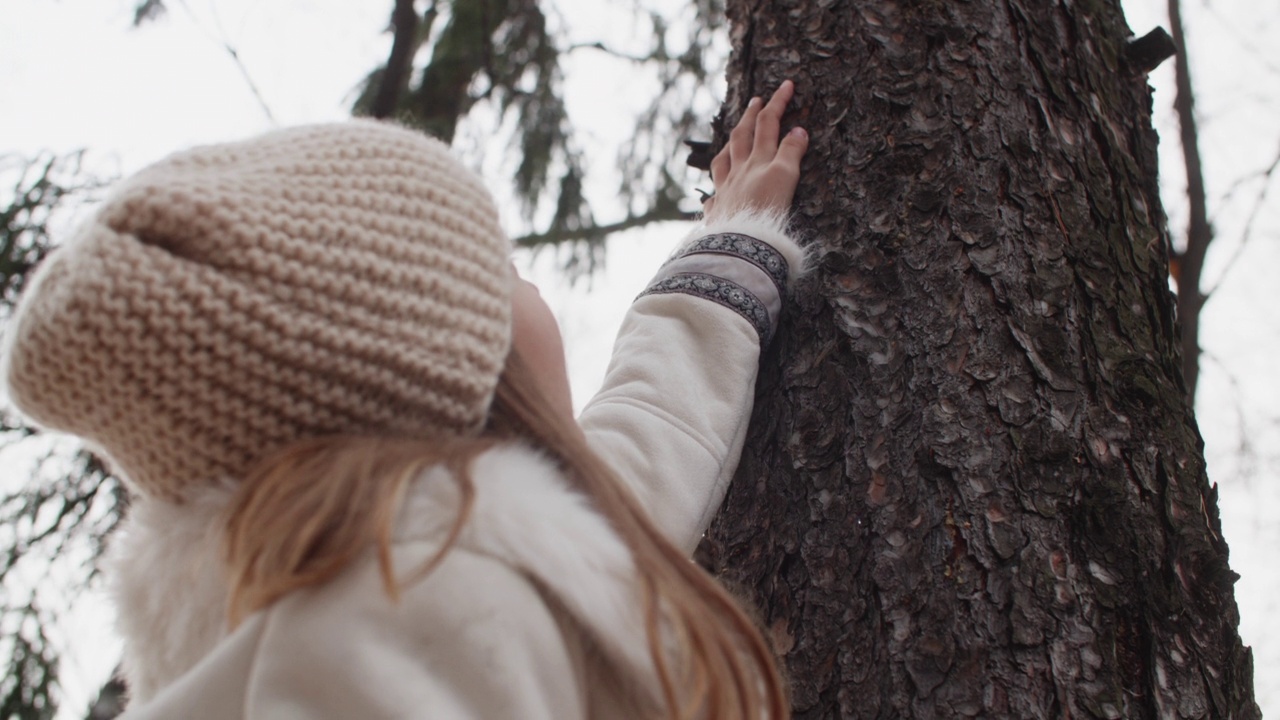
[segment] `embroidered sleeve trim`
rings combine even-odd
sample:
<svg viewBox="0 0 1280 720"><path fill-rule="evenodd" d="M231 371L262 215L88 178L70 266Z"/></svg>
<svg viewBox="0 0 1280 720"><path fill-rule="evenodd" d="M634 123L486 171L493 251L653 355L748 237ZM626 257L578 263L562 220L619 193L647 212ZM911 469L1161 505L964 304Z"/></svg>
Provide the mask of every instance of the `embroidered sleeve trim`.
<svg viewBox="0 0 1280 720"><path fill-rule="evenodd" d="M767 242L745 235L734 233L719 233L702 237L686 246L673 260L697 253L712 253L729 255L743 259L758 267L769 276L777 288L780 296L785 294L789 269L788 262L780 252Z"/></svg>
<svg viewBox="0 0 1280 720"><path fill-rule="evenodd" d="M759 336L762 347L766 345L771 337L772 329L769 313L764 304L753 294L737 283L705 273L679 273L654 283L639 296L678 293L693 295L712 301L734 310L752 324Z"/></svg>

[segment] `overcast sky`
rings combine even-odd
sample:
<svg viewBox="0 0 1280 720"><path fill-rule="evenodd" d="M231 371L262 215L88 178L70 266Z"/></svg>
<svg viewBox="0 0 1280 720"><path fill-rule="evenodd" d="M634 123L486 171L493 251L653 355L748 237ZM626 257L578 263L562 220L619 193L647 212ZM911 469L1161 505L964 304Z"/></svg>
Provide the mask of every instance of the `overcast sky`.
<svg viewBox="0 0 1280 720"><path fill-rule="evenodd" d="M174 10L157 22L134 31L130 0L3 0L0 11L0 154L89 149L88 166L104 175L122 174L191 144L239 138L280 125L346 118L353 89L366 72L383 60L390 42L385 29L390 1L315 0L170 0ZM1236 184L1270 164L1280 150L1280 9L1275 2L1247 3L1237 0L1184 0L1202 124L1202 149L1219 238L1208 262L1207 288L1230 266L1225 283L1206 309L1203 333L1207 352L1198 407L1213 479L1222 485L1222 506L1233 566L1244 577L1238 587L1245 641L1255 646L1259 698L1271 715L1280 711L1280 571L1272 556L1280 541L1280 389L1273 368L1280 345L1280 313L1275 276L1280 263L1280 214L1273 199L1255 223L1251 240L1240 250L1243 230L1261 183ZM551 252L536 261L524 260L557 310L565 331L576 400L581 403L599 383L613 334L628 303L684 230L674 224L616 237L610 244L608 269L590 283L570 288L556 275ZM577 53L566 66L568 102L576 113L593 117L578 139L603 168L590 192L603 203L617 189L608 172L628 123L617 120L645 105L653 87L597 53ZM604 36L621 47L643 45L645 38L623 9L629 2L561 2L552 20L584 39ZM1179 234L1186 218L1172 101L1172 61L1152 75L1162 148L1162 174L1171 226ZM109 652L71 657L66 717L75 717L112 663ZM500 195L502 148L492 148L485 128L471 128L458 139L462 150L483 168ZM1126 0L1130 24L1138 34L1165 23L1165 0ZM233 44L274 119L269 118L222 44ZM68 636L80 638L100 619L92 615ZM525 230L516 213L503 218L513 233Z"/></svg>

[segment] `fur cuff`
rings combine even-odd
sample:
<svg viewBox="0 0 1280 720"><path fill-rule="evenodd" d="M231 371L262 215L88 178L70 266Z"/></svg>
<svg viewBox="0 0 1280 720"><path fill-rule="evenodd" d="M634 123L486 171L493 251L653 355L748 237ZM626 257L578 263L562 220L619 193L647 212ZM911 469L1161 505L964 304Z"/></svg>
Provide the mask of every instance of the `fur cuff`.
<svg viewBox="0 0 1280 720"><path fill-rule="evenodd" d="M808 253L796 240L789 230L788 214L764 212L754 209L744 209L728 215L705 220L694 228L678 250L676 255L688 244L708 235L724 233L735 233L749 236L767 243L779 252L788 262L788 284L793 283L808 271Z"/></svg>

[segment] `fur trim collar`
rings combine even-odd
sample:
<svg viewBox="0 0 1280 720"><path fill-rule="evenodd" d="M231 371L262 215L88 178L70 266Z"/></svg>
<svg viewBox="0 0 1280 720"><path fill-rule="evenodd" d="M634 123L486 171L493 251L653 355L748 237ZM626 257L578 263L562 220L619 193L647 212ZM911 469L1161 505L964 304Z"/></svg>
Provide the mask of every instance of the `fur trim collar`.
<svg viewBox="0 0 1280 720"><path fill-rule="evenodd" d="M221 559L224 516L234 492L234 485L226 481L194 492L184 503L136 495L122 526L110 543L104 572L117 609L117 628L125 641L121 669L128 682L130 697L143 702L196 664L226 632L227 582Z"/></svg>
<svg viewBox="0 0 1280 720"><path fill-rule="evenodd" d="M474 460L471 473L476 493L474 508L457 546L497 558L524 574L555 599L622 674L654 689L657 681L646 638L640 592L630 551L583 495L571 489L559 470L545 456L521 445L505 445L490 450ZM224 636L227 587L220 556L225 513L236 488L229 482L205 489L182 504L154 498L138 498L111 549L108 568L118 611L118 626L126 641L122 667L134 701L143 703L196 664ZM458 485L442 467L426 471L412 486L398 519L396 540L443 539L455 517L460 499Z"/></svg>
<svg viewBox="0 0 1280 720"><path fill-rule="evenodd" d="M563 608L587 631L611 661L620 665L628 676L658 681L649 652L638 578L629 549L581 493L571 489L560 471L547 457L522 445L508 445L492 449L476 459L471 470L477 493L471 516L458 541L458 547L497 558L525 574L562 604ZM427 472L403 508L397 539L443 538L455 518L459 500L458 484L440 467Z"/></svg>

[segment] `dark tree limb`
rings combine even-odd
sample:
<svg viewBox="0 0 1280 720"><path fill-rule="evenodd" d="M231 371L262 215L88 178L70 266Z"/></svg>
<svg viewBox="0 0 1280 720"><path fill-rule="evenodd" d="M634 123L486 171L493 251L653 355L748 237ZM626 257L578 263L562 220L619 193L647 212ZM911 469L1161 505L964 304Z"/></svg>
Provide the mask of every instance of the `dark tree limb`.
<svg viewBox="0 0 1280 720"><path fill-rule="evenodd" d="M145 23L154 20L166 12L166 8L161 0L143 0L135 5L133 23L133 27L139 27Z"/></svg>
<svg viewBox="0 0 1280 720"><path fill-rule="evenodd" d="M391 20L394 34L393 44L375 97L369 109L369 113L373 118L386 119L393 115L407 82L412 59L419 45L418 29L419 21L414 5L414 0L396 0ZM433 1L432 10L436 7Z"/></svg>
<svg viewBox="0 0 1280 720"><path fill-rule="evenodd" d="M711 142L687 139L682 142L689 148L689 154L686 161L687 166L706 171L710 171L711 162L714 156Z"/></svg>
<svg viewBox="0 0 1280 720"><path fill-rule="evenodd" d="M698 213L681 210L673 204L669 205L664 204L640 214L631 214L622 220L614 223L579 228L551 230L546 232L529 234L515 239L515 244L519 247L531 248L573 241L599 241L613 233L640 227L655 222L680 220L689 221L698 218Z"/></svg>
<svg viewBox="0 0 1280 720"><path fill-rule="evenodd" d="M1181 17L1180 0L1168 0L1168 12L1173 41L1180 51L1175 56L1176 96L1174 106L1178 117L1186 178L1189 213L1186 243L1178 258L1176 281L1178 289L1177 308L1182 334L1182 367L1188 400L1193 403L1198 383L1200 347L1200 316L1206 297L1200 290L1205 257L1213 238L1213 230L1208 218L1207 199L1200 153L1187 46Z"/></svg>
<svg viewBox="0 0 1280 720"><path fill-rule="evenodd" d="M420 82L407 99L414 107L413 118L415 124L446 143L451 143L459 121L471 107L473 101L468 91L473 79L488 66L492 48L493 34L514 9L514 0L470 0L452 4L452 13L433 49L431 59L424 71Z"/></svg>
<svg viewBox="0 0 1280 720"><path fill-rule="evenodd" d="M1125 48L1124 56L1130 68L1136 72L1144 74L1151 72L1164 61L1176 53L1176 46L1166 30L1160 27L1156 27L1148 33L1140 38L1131 39Z"/></svg>

